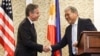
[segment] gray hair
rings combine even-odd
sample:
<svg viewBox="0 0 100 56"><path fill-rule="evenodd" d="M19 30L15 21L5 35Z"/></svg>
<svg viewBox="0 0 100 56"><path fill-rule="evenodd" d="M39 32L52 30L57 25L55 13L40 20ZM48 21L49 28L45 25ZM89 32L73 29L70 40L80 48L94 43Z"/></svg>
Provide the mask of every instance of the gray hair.
<svg viewBox="0 0 100 56"><path fill-rule="evenodd" d="M72 13L77 13L78 15L78 12L76 8L72 6L68 6L65 10L66 11L67 10L71 10Z"/></svg>

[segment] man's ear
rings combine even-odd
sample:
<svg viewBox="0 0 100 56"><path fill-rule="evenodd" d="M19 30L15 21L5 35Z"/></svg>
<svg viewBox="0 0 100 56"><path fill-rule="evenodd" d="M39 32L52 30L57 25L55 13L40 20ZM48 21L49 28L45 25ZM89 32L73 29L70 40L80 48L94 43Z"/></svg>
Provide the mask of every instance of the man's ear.
<svg viewBox="0 0 100 56"><path fill-rule="evenodd" d="M29 12L29 16L32 16L32 12Z"/></svg>

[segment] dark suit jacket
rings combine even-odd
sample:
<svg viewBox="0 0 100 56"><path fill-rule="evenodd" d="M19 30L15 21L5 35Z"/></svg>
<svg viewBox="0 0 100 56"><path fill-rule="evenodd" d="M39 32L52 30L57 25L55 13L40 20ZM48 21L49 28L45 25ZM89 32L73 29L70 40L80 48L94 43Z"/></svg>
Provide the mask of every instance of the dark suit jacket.
<svg viewBox="0 0 100 56"><path fill-rule="evenodd" d="M57 44L52 46L52 51L56 51L55 50L63 48L64 46L68 44L69 50L69 56L73 56L72 53L72 45L71 32L71 25L70 25L66 28L65 33L65 34L62 40ZM77 32L77 37L78 35L77 40L79 40L81 38L79 37L81 32L84 31L96 31L96 29L94 25L92 23L90 19L80 19L79 17L78 22L78 24L77 29L78 27Z"/></svg>
<svg viewBox="0 0 100 56"><path fill-rule="evenodd" d="M32 26L28 19L26 17L21 23L19 26L18 30L17 43L16 49L15 52L15 56L37 56L37 51L42 52L43 46L39 44L37 44L37 37L36 32L34 26L32 28Z"/></svg>

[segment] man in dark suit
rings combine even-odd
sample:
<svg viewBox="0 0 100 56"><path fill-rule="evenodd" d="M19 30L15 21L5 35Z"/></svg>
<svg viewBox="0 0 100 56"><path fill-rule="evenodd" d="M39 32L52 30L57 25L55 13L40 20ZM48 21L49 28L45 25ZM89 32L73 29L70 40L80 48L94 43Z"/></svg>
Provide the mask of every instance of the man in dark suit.
<svg viewBox="0 0 100 56"><path fill-rule="evenodd" d="M20 24L18 30L17 43L17 44L15 52L15 56L37 56L37 51L41 52L44 51L45 51L45 47L43 45L37 44L37 36L35 28L33 21L37 21L39 16L39 12L38 5L33 4L29 4L26 8L26 17Z"/></svg>
<svg viewBox="0 0 100 56"><path fill-rule="evenodd" d="M71 6L70 6L66 8L65 11L65 17L68 22L70 25L66 28L64 36L60 42L55 45L52 45L50 49L50 47L47 47L48 52L49 50L54 51L55 51L64 47L67 45L68 45L69 49L69 56L76 56L77 52L77 47L76 47L78 40L79 42L81 32L84 31L96 31L96 29L94 25L92 23L90 19L79 18L78 16L78 12L77 9ZM84 56L91 56L89 54L85 54Z"/></svg>

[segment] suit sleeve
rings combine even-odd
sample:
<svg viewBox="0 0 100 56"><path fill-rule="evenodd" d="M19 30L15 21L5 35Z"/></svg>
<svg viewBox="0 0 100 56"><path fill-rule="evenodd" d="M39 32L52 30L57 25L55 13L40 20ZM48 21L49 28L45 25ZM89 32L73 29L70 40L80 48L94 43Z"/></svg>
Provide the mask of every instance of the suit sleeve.
<svg viewBox="0 0 100 56"><path fill-rule="evenodd" d="M96 27L94 25L89 18L88 20L87 18L86 25L88 27L86 27L88 31L97 31Z"/></svg>
<svg viewBox="0 0 100 56"><path fill-rule="evenodd" d="M66 31L64 35L64 36L60 42L56 44L51 46L53 52L54 51L55 51L64 47L67 43L67 38Z"/></svg>
<svg viewBox="0 0 100 56"><path fill-rule="evenodd" d="M25 26L21 26L19 29L19 33L21 34L21 41L23 44L25 46L29 48L34 51L37 51L42 52L43 48L43 46L34 42L30 40L31 38L29 28L28 30Z"/></svg>

